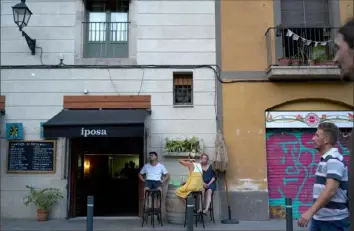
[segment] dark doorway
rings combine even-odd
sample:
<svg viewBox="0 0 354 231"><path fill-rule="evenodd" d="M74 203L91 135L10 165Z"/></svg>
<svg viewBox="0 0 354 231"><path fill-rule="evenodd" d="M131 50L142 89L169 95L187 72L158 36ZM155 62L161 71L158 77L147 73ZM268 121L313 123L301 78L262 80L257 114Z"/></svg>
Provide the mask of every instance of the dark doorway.
<svg viewBox="0 0 354 231"><path fill-rule="evenodd" d="M79 138L71 139L71 148L70 201L70 217L86 216L87 210L87 196L94 195L94 216L139 216L139 183L137 174L143 164L144 148L144 137L138 138Z"/></svg>

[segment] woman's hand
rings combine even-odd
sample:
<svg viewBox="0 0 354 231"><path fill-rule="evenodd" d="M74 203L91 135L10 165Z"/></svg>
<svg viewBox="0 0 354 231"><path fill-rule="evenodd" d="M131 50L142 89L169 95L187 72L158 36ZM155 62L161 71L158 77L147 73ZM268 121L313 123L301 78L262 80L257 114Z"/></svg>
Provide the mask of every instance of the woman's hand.
<svg viewBox="0 0 354 231"><path fill-rule="evenodd" d="M205 189L209 187L209 185L204 183L204 185L203 185Z"/></svg>

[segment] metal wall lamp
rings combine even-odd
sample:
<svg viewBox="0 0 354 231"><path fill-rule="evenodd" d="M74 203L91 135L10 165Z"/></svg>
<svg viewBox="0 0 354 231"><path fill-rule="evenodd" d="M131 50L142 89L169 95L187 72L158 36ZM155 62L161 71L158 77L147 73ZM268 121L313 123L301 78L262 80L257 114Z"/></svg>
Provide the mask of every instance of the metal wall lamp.
<svg viewBox="0 0 354 231"><path fill-rule="evenodd" d="M35 55L36 44L36 40L27 35L22 29L26 26L27 26L32 13L25 3L27 1L25 0L21 0L21 3L19 3L14 6L12 6L13 14L14 21L17 26L22 33L22 36L24 36L28 46L31 51L32 55Z"/></svg>

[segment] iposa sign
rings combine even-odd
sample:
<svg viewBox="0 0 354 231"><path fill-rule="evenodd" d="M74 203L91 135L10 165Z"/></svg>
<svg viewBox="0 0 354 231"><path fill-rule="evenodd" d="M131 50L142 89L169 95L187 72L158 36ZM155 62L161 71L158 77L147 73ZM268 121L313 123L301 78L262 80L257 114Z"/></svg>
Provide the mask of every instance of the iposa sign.
<svg viewBox="0 0 354 231"><path fill-rule="evenodd" d="M87 137L90 136L88 137L97 136L107 136L107 132L106 129L89 129L81 128L81 136Z"/></svg>

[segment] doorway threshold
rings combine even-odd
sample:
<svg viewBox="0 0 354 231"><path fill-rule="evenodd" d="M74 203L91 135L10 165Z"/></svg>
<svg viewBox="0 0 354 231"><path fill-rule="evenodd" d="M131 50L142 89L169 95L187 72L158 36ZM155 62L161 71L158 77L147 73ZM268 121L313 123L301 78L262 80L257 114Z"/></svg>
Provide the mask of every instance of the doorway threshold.
<svg viewBox="0 0 354 231"><path fill-rule="evenodd" d="M108 217L100 216L99 217L95 217L92 219L97 220L139 220L142 219L138 216L124 216L110 217L112 216ZM85 220L87 219L86 215L85 217L77 217L67 219L69 220L73 220L71 221L80 220Z"/></svg>

